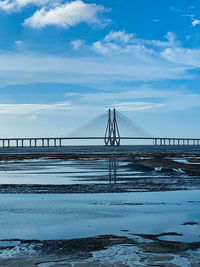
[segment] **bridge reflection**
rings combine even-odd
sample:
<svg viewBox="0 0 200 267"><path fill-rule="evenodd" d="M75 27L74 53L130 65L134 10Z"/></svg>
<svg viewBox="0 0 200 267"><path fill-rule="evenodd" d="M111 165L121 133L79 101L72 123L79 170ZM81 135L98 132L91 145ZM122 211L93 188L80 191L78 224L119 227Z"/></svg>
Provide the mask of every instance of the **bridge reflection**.
<svg viewBox="0 0 200 267"><path fill-rule="evenodd" d="M117 157L111 157L113 158L109 158L107 161L108 175L110 185L111 184L116 184L117 182L117 170L119 166L119 159L115 158Z"/></svg>

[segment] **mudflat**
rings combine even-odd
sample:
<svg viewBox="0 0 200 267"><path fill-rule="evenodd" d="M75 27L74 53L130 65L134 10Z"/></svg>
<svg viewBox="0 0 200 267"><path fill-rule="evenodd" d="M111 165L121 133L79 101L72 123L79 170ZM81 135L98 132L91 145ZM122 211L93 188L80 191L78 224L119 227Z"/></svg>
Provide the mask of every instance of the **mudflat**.
<svg viewBox="0 0 200 267"><path fill-rule="evenodd" d="M171 153L167 152L133 153L44 153L0 154L0 266L37 266L41 267L52 266L101 266L200 266L200 217L199 213L200 193L200 153Z"/></svg>

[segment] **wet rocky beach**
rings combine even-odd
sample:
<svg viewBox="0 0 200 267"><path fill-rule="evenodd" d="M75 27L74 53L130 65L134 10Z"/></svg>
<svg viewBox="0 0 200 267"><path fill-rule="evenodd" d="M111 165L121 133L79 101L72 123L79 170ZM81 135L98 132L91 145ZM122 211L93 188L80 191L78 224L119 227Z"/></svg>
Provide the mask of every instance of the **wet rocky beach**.
<svg viewBox="0 0 200 267"><path fill-rule="evenodd" d="M104 151L94 147L92 153L88 153L87 148L83 151L55 151L33 151L29 153L25 151L16 152L2 151L0 155L0 266L135 266L200 266L200 217L199 213L200 195L200 149L196 147L188 153L186 149L174 148L174 150L165 148L161 151L157 149L143 152L143 148L126 149Z"/></svg>

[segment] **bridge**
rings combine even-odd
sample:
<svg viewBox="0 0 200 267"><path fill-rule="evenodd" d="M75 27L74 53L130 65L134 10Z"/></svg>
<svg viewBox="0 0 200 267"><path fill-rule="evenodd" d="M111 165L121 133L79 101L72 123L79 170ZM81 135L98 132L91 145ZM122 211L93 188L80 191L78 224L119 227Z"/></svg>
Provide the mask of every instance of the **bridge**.
<svg viewBox="0 0 200 267"><path fill-rule="evenodd" d="M108 111L107 122L106 128L104 136L95 136L61 137L38 137L16 138L0 138L0 147L46 147L59 147L63 146L64 141L69 140L102 140L106 146L119 146L122 140L133 140L150 141L152 145L158 146L182 145L186 146L187 145L200 145L200 138L185 138L178 137L180 138L174 137L150 137L142 136L144 137L132 136L120 136L119 126L118 125L116 111L114 108L112 112L110 108Z"/></svg>

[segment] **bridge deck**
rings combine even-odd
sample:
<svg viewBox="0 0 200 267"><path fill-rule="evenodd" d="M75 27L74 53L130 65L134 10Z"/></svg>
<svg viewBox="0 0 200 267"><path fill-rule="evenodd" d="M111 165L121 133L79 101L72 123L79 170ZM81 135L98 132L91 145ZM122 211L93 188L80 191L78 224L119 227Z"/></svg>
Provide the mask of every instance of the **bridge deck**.
<svg viewBox="0 0 200 267"><path fill-rule="evenodd" d="M40 146L44 147L45 146L49 147L50 146L62 146L64 140L105 140L105 137L26 137L24 138L18 137L16 138L0 138L0 147L13 147L36 146L34 147ZM153 146L154 145L200 145L200 138L192 138L178 137L180 138L174 137L133 137L129 136L131 137L120 137L120 140L147 140L152 141Z"/></svg>

